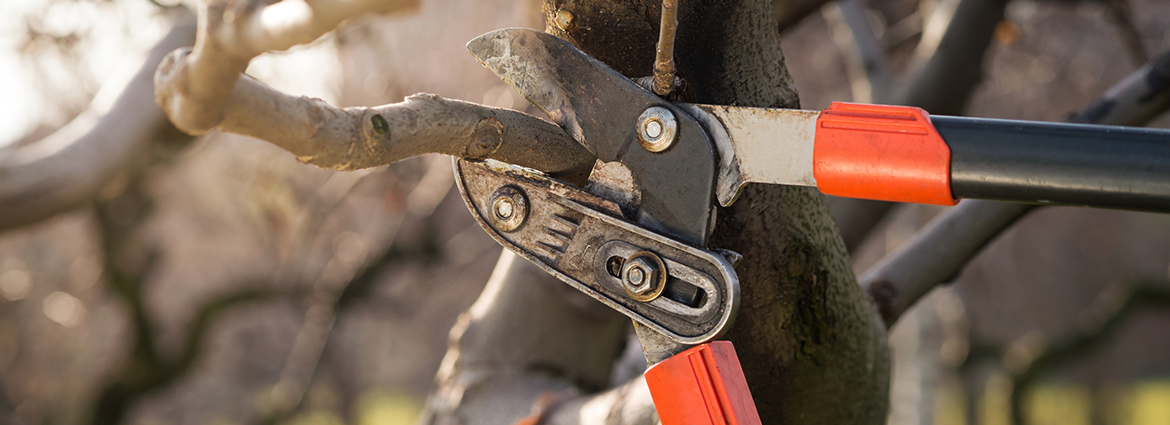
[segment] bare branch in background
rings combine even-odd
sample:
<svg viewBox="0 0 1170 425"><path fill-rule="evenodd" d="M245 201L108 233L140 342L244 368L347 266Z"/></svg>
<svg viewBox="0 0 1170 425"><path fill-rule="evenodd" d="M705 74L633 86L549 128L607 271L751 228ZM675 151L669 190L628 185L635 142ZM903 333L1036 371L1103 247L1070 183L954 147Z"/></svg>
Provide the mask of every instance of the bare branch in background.
<svg viewBox="0 0 1170 425"><path fill-rule="evenodd" d="M168 355L156 343L157 324L147 305L145 294L160 262L160 253L144 239L142 231L153 208L153 201L146 189L145 166L127 167L127 183L121 192L109 198L95 202L93 215L103 256L103 274L111 293L123 303L128 311L131 340L129 351L107 384L98 391L90 422L94 425L112 425L122 423L127 412L146 394L178 381L191 371L201 353L205 337L212 325L225 312L237 306L272 299L282 295L275 291L252 287L219 296L201 305L186 334L177 355Z"/></svg>
<svg viewBox="0 0 1170 425"><path fill-rule="evenodd" d="M1003 21L1007 0L951 0L940 2L924 26L923 37L911 61L912 73L907 85L896 95L893 103L920 107L934 114L956 115L961 113L974 88L983 79L983 58L993 38L996 26Z"/></svg>
<svg viewBox="0 0 1170 425"><path fill-rule="evenodd" d="M1149 59L1141 39L1141 35L1138 31L1133 21L1129 0L1106 0L1104 5L1119 34L1118 34L1124 48L1132 63L1136 66L1144 65Z"/></svg>
<svg viewBox="0 0 1170 425"><path fill-rule="evenodd" d="M316 379L321 361L332 339L337 321L348 308L364 299L390 268L411 261L426 262L438 258L441 254L435 239L433 211L453 184L453 177L437 184L429 177L439 173L450 176L450 169L442 165L432 165L424 177L415 186L408 197L412 201L410 209L414 218L422 220L422 235L412 242L403 237L404 214L392 217L394 230L380 255L368 261L342 284L320 281L312 285L302 323L279 380L273 387L267 401L264 414L258 423L267 424L283 423L303 409L305 395ZM324 205L309 209L324 213L342 200L321 199ZM314 240L312 231L301 238L306 242ZM300 263L305 255L301 255L293 260ZM307 245L303 242L301 249L303 254ZM431 196L419 196L420 192ZM288 269L293 265L286 263Z"/></svg>
<svg viewBox="0 0 1170 425"><path fill-rule="evenodd" d="M194 48L175 51L159 66L155 79L157 101L178 128L190 134L201 134L214 129L257 137L286 149L305 162L332 169L348 170L385 165L422 153L440 153L472 159L491 158L548 172L573 181L582 181L594 162L591 154L552 123L522 113L427 95L411 96L401 103L372 108L337 108L317 99L287 95L241 75L252 58L266 51L281 50L317 39L346 19L367 12L389 12L413 8L418 0L379 1L375 0L319 1L306 2L290 0L265 6L252 1L229 5L223 2L202 6L200 13L200 33Z"/></svg>
<svg viewBox="0 0 1170 425"><path fill-rule="evenodd" d="M153 72L167 53L177 48L190 45L195 39L195 24L192 14L185 13L165 37L156 44L137 68L124 67L102 87L88 108L72 121L46 138L31 144L0 149L0 224L0 231L33 223L86 203L152 141L177 135L153 100Z"/></svg>
<svg viewBox="0 0 1170 425"><path fill-rule="evenodd" d="M628 319L572 288L525 260L505 250L479 299L458 321L452 330L450 347L436 378L440 388L427 400L427 408L418 424L439 424L458 423L467 425L512 423L518 418L537 416L530 423L550 423L540 421L552 408L560 419L552 423L599 423L595 422L576 422L562 415L561 407L579 407L585 400L560 403L607 387L613 362L622 351L629 328ZM643 382L641 398L597 400L595 406L605 406L598 416L611 420L626 419L625 415L609 415L610 411L625 412L620 406L626 403L640 404L629 412L637 420L618 422L649 424L653 409ZM533 409L533 400L549 399L543 409Z"/></svg>
<svg viewBox="0 0 1170 425"><path fill-rule="evenodd" d="M877 59L867 59L866 55L877 57L879 53L867 51L876 47L880 53L884 48L876 41L863 16L852 18L848 16L862 14L862 5L855 0L846 0L841 4L842 16L840 20L829 19L836 33L853 34L854 42L838 40L852 68L861 64L865 66L866 73L851 71L856 96L883 104L895 104L920 107L934 114L960 115L974 89L983 77L983 58L991 43L995 28L1003 19L1007 0L941 0L924 25L924 33L911 62L909 75L902 78L883 78L882 73L869 70L869 63ZM856 248L895 204L886 202L839 198L831 199L831 210L850 251ZM868 85L871 90L868 95L858 89ZM856 82L863 76L867 82Z"/></svg>
<svg viewBox="0 0 1170 425"><path fill-rule="evenodd" d="M892 325L904 311L935 286L953 278L985 244L1003 231L1025 213L1031 210L1033 206L986 201L966 200L933 220L912 239L885 257L860 278L860 283L873 298L888 326ZM1155 62L1124 79L1075 117L1083 122L1111 125L1126 124L1145 124L1170 108L1170 84L1165 77L1170 67L1170 51L1157 58Z"/></svg>
<svg viewBox="0 0 1170 425"><path fill-rule="evenodd" d="M1082 111L1069 117L1068 121L1076 123L1103 123L1116 125L1139 126L1146 124L1170 108L1170 50L1155 58L1152 62L1141 68L1107 91L1099 98Z"/></svg>
<svg viewBox="0 0 1170 425"><path fill-rule="evenodd" d="M853 90L853 102L872 103L874 99L885 97L875 92L889 89L892 81L887 62L885 48L876 36L865 15L865 9L859 0L841 0L825 5L822 9L822 13L829 25L834 43L845 53L846 64Z"/></svg>
<svg viewBox="0 0 1170 425"><path fill-rule="evenodd" d="M772 2L778 29L782 32L791 27L797 24L810 14L816 11L830 1L828 0L772 0Z"/></svg>
<svg viewBox="0 0 1170 425"><path fill-rule="evenodd" d="M965 264L991 240L1033 207L1029 205L1000 203L991 201L965 200L930 222L902 247L885 257L862 276L859 281L873 299L888 327L892 325L902 313L938 283L950 281Z"/></svg>

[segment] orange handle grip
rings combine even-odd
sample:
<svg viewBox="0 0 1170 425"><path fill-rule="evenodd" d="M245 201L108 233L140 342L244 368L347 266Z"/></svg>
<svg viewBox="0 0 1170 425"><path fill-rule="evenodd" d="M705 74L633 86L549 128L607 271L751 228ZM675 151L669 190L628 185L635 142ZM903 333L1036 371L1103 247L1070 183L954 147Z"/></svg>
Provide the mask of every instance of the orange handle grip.
<svg viewBox="0 0 1170 425"><path fill-rule="evenodd" d="M649 368L644 374L662 425L760 425L761 421L733 346L729 341L715 341L693 347Z"/></svg>
<svg viewBox="0 0 1170 425"><path fill-rule="evenodd" d="M813 157L813 170L818 188L824 193L842 197L951 206L957 204L951 190L951 151L931 122L927 113L921 108L833 102L817 119Z"/></svg>

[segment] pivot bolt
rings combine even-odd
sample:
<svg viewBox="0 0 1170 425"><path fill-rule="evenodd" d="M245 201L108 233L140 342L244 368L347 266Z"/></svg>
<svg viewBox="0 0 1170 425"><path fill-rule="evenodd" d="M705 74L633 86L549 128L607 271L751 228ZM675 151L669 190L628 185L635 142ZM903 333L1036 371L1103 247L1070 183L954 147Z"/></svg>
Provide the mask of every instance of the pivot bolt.
<svg viewBox="0 0 1170 425"><path fill-rule="evenodd" d="M506 232L511 232L517 230L524 224L528 211L528 202L523 192L516 188L511 186L504 186L497 190L493 195L490 206L489 218L496 229Z"/></svg>
<svg viewBox="0 0 1170 425"><path fill-rule="evenodd" d="M667 109L659 106L655 106L646 109L639 117L637 123L637 130L639 141L643 148L651 152L662 152L670 148L675 141L678 129L678 124L673 113Z"/></svg>
<svg viewBox="0 0 1170 425"><path fill-rule="evenodd" d="M663 261L654 253L647 251L641 251L633 255L624 262L620 275L622 280L623 287L630 297L641 302L653 301L661 294L665 287L667 273Z"/></svg>

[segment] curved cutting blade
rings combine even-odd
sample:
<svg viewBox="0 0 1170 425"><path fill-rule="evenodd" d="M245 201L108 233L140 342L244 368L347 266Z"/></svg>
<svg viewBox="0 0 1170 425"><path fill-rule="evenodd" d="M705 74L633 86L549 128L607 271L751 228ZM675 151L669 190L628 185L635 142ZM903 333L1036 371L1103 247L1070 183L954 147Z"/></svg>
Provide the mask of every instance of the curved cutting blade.
<svg viewBox="0 0 1170 425"><path fill-rule="evenodd" d="M642 192L637 222L698 246L704 246L710 229L715 175L715 155L706 134L694 118L563 40L546 33L524 28L510 28L489 32L469 42L467 47L479 61L545 113L573 137L606 162L618 161L629 168ZM671 110L678 123L678 139L667 151L652 153L642 148L636 137L636 122L642 112L653 105Z"/></svg>

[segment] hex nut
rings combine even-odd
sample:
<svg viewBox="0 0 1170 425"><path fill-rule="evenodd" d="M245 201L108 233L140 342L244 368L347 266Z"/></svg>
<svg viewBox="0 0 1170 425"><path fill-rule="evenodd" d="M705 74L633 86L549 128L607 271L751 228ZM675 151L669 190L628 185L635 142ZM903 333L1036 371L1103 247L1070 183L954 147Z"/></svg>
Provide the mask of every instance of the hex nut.
<svg viewBox="0 0 1170 425"><path fill-rule="evenodd" d="M504 232L512 232L523 226L528 214L528 202L523 192L512 186L504 186L497 190L492 197L487 214L493 227Z"/></svg>
<svg viewBox="0 0 1170 425"><path fill-rule="evenodd" d="M649 302L659 297L664 290L667 277L667 272L663 260L654 253L647 251L640 251L630 256L623 264L620 275L623 287L628 295L635 300L641 302Z"/></svg>

